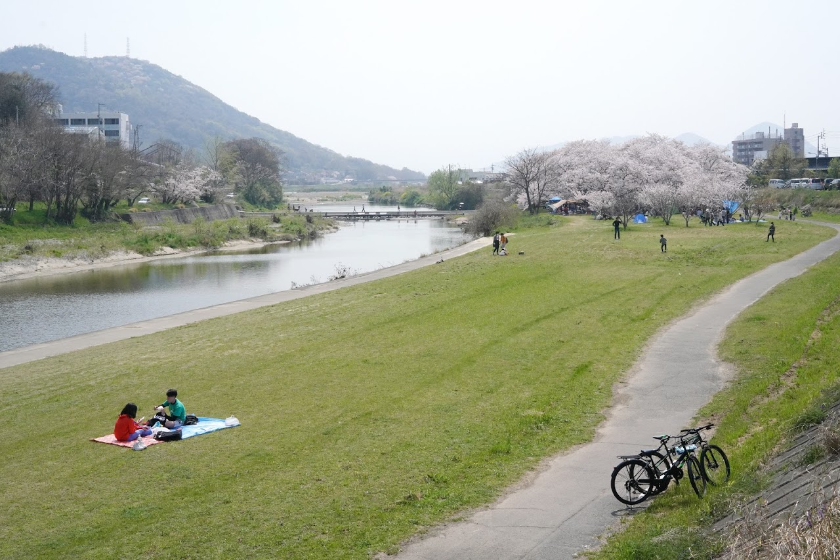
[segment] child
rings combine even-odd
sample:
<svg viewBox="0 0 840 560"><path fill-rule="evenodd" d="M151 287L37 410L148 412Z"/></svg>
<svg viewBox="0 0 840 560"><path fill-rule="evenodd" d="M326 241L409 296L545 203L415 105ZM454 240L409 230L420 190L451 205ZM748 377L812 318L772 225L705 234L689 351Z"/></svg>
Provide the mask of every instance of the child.
<svg viewBox="0 0 840 560"><path fill-rule="evenodd" d="M186 419L186 414L184 405L177 398L177 389L170 389L166 391L167 400L156 408L156 412L163 412L165 407L169 407L169 412L166 416L165 427L173 429L180 428L184 423Z"/></svg>
<svg viewBox="0 0 840 560"><path fill-rule="evenodd" d="M667 252L667 239L663 237L665 236L661 233L660 238L661 252Z"/></svg>
<svg viewBox="0 0 840 560"><path fill-rule="evenodd" d="M128 403L123 409L115 424L114 435L118 441L129 442L136 440L139 436L148 436L152 434L151 430L135 421L137 410L137 406L133 403Z"/></svg>

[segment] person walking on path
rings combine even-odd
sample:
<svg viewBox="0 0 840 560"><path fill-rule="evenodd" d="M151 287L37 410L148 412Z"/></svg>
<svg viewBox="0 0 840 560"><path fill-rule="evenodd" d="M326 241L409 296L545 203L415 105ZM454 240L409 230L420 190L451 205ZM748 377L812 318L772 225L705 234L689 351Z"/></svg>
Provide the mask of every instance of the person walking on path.
<svg viewBox="0 0 840 560"><path fill-rule="evenodd" d="M620 230L621 220L617 216L612 223L612 224L614 228L614 239L620 239Z"/></svg>
<svg viewBox="0 0 840 560"><path fill-rule="evenodd" d="M496 231L493 238L493 255L497 255L499 250L500 244L500 235L499 231Z"/></svg>
<svg viewBox="0 0 840 560"><path fill-rule="evenodd" d="M775 242L774 234L775 232L775 227L774 222L771 222L770 225L766 241L770 241L772 239L773 242Z"/></svg>
<svg viewBox="0 0 840 560"><path fill-rule="evenodd" d="M667 240L662 233L660 236L660 240L659 240L661 248L661 252L667 252Z"/></svg>
<svg viewBox="0 0 840 560"><path fill-rule="evenodd" d="M508 241L508 239L505 233L503 231L500 236L500 253L506 249L506 245Z"/></svg>

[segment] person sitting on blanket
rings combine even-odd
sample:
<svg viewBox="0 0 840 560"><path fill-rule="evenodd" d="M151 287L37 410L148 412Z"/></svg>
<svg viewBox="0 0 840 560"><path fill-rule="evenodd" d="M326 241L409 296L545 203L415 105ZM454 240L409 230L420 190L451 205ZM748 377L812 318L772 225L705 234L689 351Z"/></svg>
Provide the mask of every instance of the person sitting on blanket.
<svg viewBox="0 0 840 560"><path fill-rule="evenodd" d="M137 412L137 405L133 403L126 404L116 422L114 430L114 436L118 441L129 442L136 440L139 436L147 436L152 434L152 430L138 423L134 420Z"/></svg>
<svg viewBox="0 0 840 560"><path fill-rule="evenodd" d="M184 405L177 398L177 389L170 389L166 391L167 400L155 409L159 413L164 413L164 407L168 407L169 411L165 416L164 427L172 429L178 429L183 425L186 419L186 414Z"/></svg>

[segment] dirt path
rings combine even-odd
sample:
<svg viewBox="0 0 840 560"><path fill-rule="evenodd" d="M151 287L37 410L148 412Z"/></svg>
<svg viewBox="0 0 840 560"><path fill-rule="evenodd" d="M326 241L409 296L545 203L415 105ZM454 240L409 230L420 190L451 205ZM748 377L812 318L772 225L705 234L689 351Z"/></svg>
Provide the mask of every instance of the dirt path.
<svg viewBox="0 0 840 560"><path fill-rule="evenodd" d="M729 321L779 283L802 273L810 266L840 250L840 236L836 236L782 263L777 263L734 284L685 317L676 321L654 336L618 391L608 416L592 442L550 460L546 468L528 485L507 495L491 507L474 513L468 520L440 527L421 539L407 545L397 558L403 560L468 560L501 559L554 560L573 557L578 553L598 545L598 536L614 526L627 511L612 495L609 484L612 468L618 461L615 455L636 453L643 447L654 447L650 435L673 432L690 424L697 411L720 389L728 378L727 367L716 359L716 347ZM821 224L839 229L835 224Z"/></svg>

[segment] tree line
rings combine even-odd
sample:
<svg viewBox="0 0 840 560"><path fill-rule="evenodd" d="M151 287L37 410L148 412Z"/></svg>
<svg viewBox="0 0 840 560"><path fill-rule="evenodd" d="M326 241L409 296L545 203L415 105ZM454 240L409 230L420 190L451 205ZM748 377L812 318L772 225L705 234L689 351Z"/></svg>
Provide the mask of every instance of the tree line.
<svg viewBox="0 0 840 560"><path fill-rule="evenodd" d="M552 197L585 200L592 211L603 216L618 216L626 227L632 216L639 212L648 212L661 217L668 225L675 214L681 214L687 226L699 210L711 209L717 211L726 206L729 201L738 201L746 219L759 216L768 210L758 190L747 183L749 168L731 161L724 149L706 144L690 146L669 138L653 134L617 145L604 141L579 140L552 151L526 149L507 159L505 175L511 198L531 213L538 213Z"/></svg>
<svg viewBox="0 0 840 560"><path fill-rule="evenodd" d="M24 73L0 73L0 220L12 223L17 203L26 203L31 212L38 202L45 207L45 221L71 225L79 214L93 221L112 219L114 206L124 199L130 207L142 196L150 195L167 204L188 204L200 201L213 203L231 192L256 207L275 208L282 202L282 152L261 138L228 139L213 138L206 143L204 153L198 154L173 142L160 142L142 151L137 143L128 149L115 142L82 133L72 134L55 122L55 109L58 103L58 89L53 85Z"/></svg>

